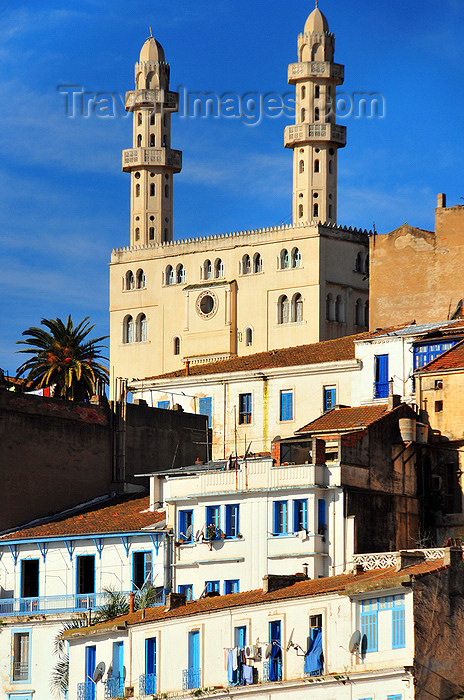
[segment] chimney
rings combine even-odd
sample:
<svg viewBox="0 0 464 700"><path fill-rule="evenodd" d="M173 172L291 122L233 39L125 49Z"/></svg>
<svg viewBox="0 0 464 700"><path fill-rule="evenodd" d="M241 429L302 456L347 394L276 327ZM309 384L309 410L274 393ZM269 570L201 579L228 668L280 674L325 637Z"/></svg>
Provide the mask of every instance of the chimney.
<svg viewBox="0 0 464 700"><path fill-rule="evenodd" d="M439 193L437 197L437 208L446 208L446 194L444 193Z"/></svg>
<svg viewBox="0 0 464 700"><path fill-rule="evenodd" d="M357 576L363 573L364 573L364 568L362 564L358 563L356 563L353 568L352 572L354 576Z"/></svg>
<svg viewBox="0 0 464 700"><path fill-rule="evenodd" d="M132 591L130 591L129 596L129 612L132 613L134 612L134 592Z"/></svg>
<svg viewBox="0 0 464 700"><path fill-rule="evenodd" d="M186 603L186 596L183 594L170 592L166 597L166 607L167 611L184 606Z"/></svg>
<svg viewBox="0 0 464 700"><path fill-rule="evenodd" d="M452 569L456 569L463 566L463 551L461 547L457 546L451 546L444 549L444 564L448 566Z"/></svg>
<svg viewBox="0 0 464 700"><path fill-rule="evenodd" d="M395 571L399 572L415 564L425 561L425 555L423 551L412 551L402 550L396 553L396 567Z"/></svg>
<svg viewBox="0 0 464 700"><path fill-rule="evenodd" d="M267 593L294 585L297 581L307 580L307 574L299 572L293 575L288 575L266 574L263 578L263 593Z"/></svg>
<svg viewBox="0 0 464 700"><path fill-rule="evenodd" d="M401 396L396 394L389 394L388 399L388 410L390 411L397 407L401 404Z"/></svg>
<svg viewBox="0 0 464 700"><path fill-rule="evenodd" d="M191 361L187 360L185 362L185 376L189 376L189 372L190 362Z"/></svg>

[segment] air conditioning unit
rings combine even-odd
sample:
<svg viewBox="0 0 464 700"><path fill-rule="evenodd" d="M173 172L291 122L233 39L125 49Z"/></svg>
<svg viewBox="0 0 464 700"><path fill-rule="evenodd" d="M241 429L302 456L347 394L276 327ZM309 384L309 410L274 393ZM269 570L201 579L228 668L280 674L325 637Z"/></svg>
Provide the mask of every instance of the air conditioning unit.
<svg viewBox="0 0 464 700"><path fill-rule="evenodd" d="M124 698L133 698L135 693L134 688L134 686L126 686L124 689Z"/></svg>
<svg viewBox="0 0 464 700"><path fill-rule="evenodd" d="M245 647L245 656L247 659L258 660L260 659L261 655L260 647L257 645L251 645Z"/></svg>

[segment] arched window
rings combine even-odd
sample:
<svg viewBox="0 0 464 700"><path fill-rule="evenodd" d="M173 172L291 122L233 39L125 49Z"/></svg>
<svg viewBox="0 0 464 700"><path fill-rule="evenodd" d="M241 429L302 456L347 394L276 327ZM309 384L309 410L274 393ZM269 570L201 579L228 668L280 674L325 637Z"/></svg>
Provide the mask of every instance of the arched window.
<svg viewBox="0 0 464 700"><path fill-rule="evenodd" d="M139 197L140 195L140 184L136 184L135 193L136 197Z"/></svg>
<svg viewBox="0 0 464 700"><path fill-rule="evenodd" d="M245 345L250 348L253 344L253 330L250 326L245 329Z"/></svg>
<svg viewBox="0 0 464 700"><path fill-rule="evenodd" d="M123 343L133 343L135 339L134 326L134 321L132 316L129 315L124 318L123 325Z"/></svg>
<svg viewBox="0 0 464 700"><path fill-rule="evenodd" d="M212 265L211 260L207 259L204 263L203 268L203 277L206 281L207 280L212 278Z"/></svg>
<svg viewBox="0 0 464 700"><path fill-rule="evenodd" d="M280 267L281 269L285 269L289 268L290 264L290 261L288 252L286 249L282 249L280 253Z"/></svg>
<svg viewBox="0 0 464 700"><path fill-rule="evenodd" d="M330 292L326 298L326 320L329 321L334 321L335 319L335 305L334 301L333 296Z"/></svg>
<svg viewBox="0 0 464 700"><path fill-rule="evenodd" d="M320 95L320 87L321 86L317 85L315 87L315 99L319 99Z"/></svg>
<svg viewBox="0 0 464 700"><path fill-rule="evenodd" d="M150 136L150 147L154 147L155 145L155 136L156 135L152 134Z"/></svg>
<svg viewBox="0 0 464 700"><path fill-rule="evenodd" d="M155 116L153 113L150 118L150 124L151 126L155 125Z"/></svg>
<svg viewBox="0 0 464 700"><path fill-rule="evenodd" d="M142 124L142 113L139 112L138 115L137 122L139 126Z"/></svg>
<svg viewBox="0 0 464 700"><path fill-rule="evenodd" d="M332 217L332 206L330 203L328 209L328 214L330 220Z"/></svg>
<svg viewBox="0 0 464 700"><path fill-rule="evenodd" d="M367 301L365 302L364 311L364 326L368 328L369 326L369 302Z"/></svg>
<svg viewBox="0 0 464 700"><path fill-rule="evenodd" d="M305 99L306 91L306 90L305 86L302 86L301 91L301 99Z"/></svg>
<svg viewBox="0 0 464 700"><path fill-rule="evenodd" d="M245 254L242 258L242 274L250 274L251 272L251 260L249 255Z"/></svg>
<svg viewBox="0 0 464 700"><path fill-rule="evenodd" d="M362 299L357 299L355 307L355 322L357 326L363 326L364 324L364 311L363 304L361 300Z"/></svg>
<svg viewBox="0 0 464 700"><path fill-rule="evenodd" d="M169 232L168 234L168 230L166 227L164 230L164 241L167 242L168 240Z"/></svg>
<svg viewBox="0 0 464 700"><path fill-rule="evenodd" d="M304 122L306 117L306 111L303 107L301 110L301 121Z"/></svg>
<svg viewBox="0 0 464 700"><path fill-rule="evenodd" d="M329 160L328 168L329 172L329 174L332 174L333 172L333 161L331 160Z"/></svg>
<svg viewBox="0 0 464 700"><path fill-rule="evenodd" d="M357 255L355 265L355 271L360 272L362 272L362 254L359 252Z"/></svg>
<svg viewBox="0 0 464 700"><path fill-rule="evenodd" d="M130 269L126 274L125 278L126 282L125 286L126 290L130 290L134 289L135 285L135 280L133 272Z"/></svg>
<svg viewBox="0 0 464 700"><path fill-rule="evenodd" d="M174 283L174 271L172 266L168 265L166 268L165 275L165 284L168 285L173 285Z"/></svg>
<svg viewBox="0 0 464 700"><path fill-rule="evenodd" d="M218 258L215 262L215 277L218 278L223 278L224 276L224 265L222 260Z"/></svg>
<svg viewBox="0 0 464 700"><path fill-rule="evenodd" d="M169 185L165 185L165 197L168 198L169 196Z"/></svg>
<svg viewBox="0 0 464 700"><path fill-rule="evenodd" d="M303 299L300 293L294 295L292 302L292 318L294 322L303 322Z"/></svg>
<svg viewBox="0 0 464 700"><path fill-rule="evenodd" d="M141 269L139 269L136 274L136 285L138 289L142 289L145 288L146 284L146 280L144 271Z"/></svg>
<svg viewBox="0 0 464 700"><path fill-rule="evenodd" d="M283 324L288 323L290 319L290 304L287 295L282 295L278 301L278 323Z"/></svg>
<svg viewBox="0 0 464 700"><path fill-rule="evenodd" d="M142 145L142 136L140 133L137 137L137 147L141 147Z"/></svg>
<svg viewBox="0 0 464 700"><path fill-rule="evenodd" d="M304 173L304 160L300 160L299 165L299 173Z"/></svg>
<svg viewBox="0 0 464 700"><path fill-rule="evenodd" d="M179 284L185 283L186 276L184 267L182 264L178 264L176 268L176 283Z"/></svg>
<svg viewBox="0 0 464 700"><path fill-rule="evenodd" d="M304 211L303 204L300 204L298 210L299 208L299 218L303 218L304 214Z"/></svg>
<svg viewBox="0 0 464 700"><path fill-rule="evenodd" d="M179 337L175 337L173 340L173 354L176 355L180 355L180 339Z"/></svg>
<svg viewBox="0 0 464 700"><path fill-rule="evenodd" d="M369 254L367 254L365 258L364 267L364 271L368 276L369 272Z"/></svg>
<svg viewBox="0 0 464 700"><path fill-rule="evenodd" d="M140 229L137 227L135 230L135 238L137 242L140 238Z"/></svg>
<svg viewBox="0 0 464 700"><path fill-rule="evenodd" d="M147 320L145 314L141 313L137 318L136 327L136 338L137 342L143 342L147 341Z"/></svg>
<svg viewBox="0 0 464 700"><path fill-rule="evenodd" d="M149 230L149 238L150 240L154 240L155 236L155 231L154 227L150 227Z"/></svg>
<svg viewBox="0 0 464 700"><path fill-rule="evenodd" d="M316 202L313 206L313 215L314 217L318 217L319 215L319 208L317 203Z"/></svg>
<svg viewBox="0 0 464 700"><path fill-rule="evenodd" d="M314 171L315 173L319 173L320 169L319 168L319 160L317 159L315 159L314 164Z"/></svg>
<svg viewBox="0 0 464 700"><path fill-rule="evenodd" d="M150 196L155 196L155 185L156 184L152 183L150 185Z"/></svg>
<svg viewBox="0 0 464 700"><path fill-rule="evenodd" d="M254 273L258 273L262 272L263 267L262 258L260 254L261 253L255 253L253 257L253 271Z"/></svg>
<svg viewBox="0 0 464 700"><path fill-rule="evenodd" d="M341 295L338 295L335 302L335 320L339 322L344 323L345 321L345 304L343 299Z"/></svg>
<svg viewBox="0 0 464 700"><path fill-rule="evenodd" d="M301 253L298 248L294 247L292 251L291 256L291 263L292 267L300 267L302 258Z"/></svg>
<svg viewBox="0 0 464 700"><path fill-rule="evenodd" d="M316 107L315 110L315 120L316 122L320 120L320 111L318 107Z"/></svg>

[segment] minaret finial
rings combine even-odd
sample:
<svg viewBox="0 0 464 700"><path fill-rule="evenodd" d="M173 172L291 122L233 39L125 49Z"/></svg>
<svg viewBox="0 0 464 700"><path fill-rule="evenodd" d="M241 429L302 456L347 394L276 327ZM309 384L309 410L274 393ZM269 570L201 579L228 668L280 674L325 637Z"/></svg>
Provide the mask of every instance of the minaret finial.
<svg viewBox="0 0 464 700"><path fill-rule="evenodd" d="M315 9L318 9L318 0L315 0Z"/></svg>
<svg viewBox="0 0 464 700"><path fill-rule="evenodd" d="M151 26L149 27L150 33L150 38L153 38L152 28ZM317 6L317 1L316 4Z"/></svg>

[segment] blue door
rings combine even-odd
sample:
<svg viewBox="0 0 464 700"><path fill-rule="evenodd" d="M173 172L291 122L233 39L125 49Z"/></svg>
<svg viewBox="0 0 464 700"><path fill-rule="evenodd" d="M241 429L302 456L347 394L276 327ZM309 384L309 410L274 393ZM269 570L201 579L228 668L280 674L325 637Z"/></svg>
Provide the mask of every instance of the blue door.
<svg viewBox="0 0 464 700"><path fill-rule="evenodd" d="M93 680L93 675L95 670L96 664L96 646L86 646L85 665L85 696L86 700L95 700L95 684Z"/></svg>
<svg viewBox="0 0 464 700"><path fill-rule="evenodd" d="M115 693L114 697L122 696L123 692L124 676L123 644L123 642L113 642L113 649L112 662L113 672L112 679L113 683L113 687L112 689Z"/></svg>
<svg viewBox="0 0 464 700"><path fill-rule="evenodd" d="M324 499L318 499L318 534L324 535L326 531L326 504Z"/></svg>
<svg viewBox="0 0 464 700"><path fill-rule="evenodd" d="M197 630L189 632L188 647L188 689L195 689L200 687L200 632Z"/></svg>
<svg viewBox="0 0 464 700"><path fill-rule="evenodd" d="M272 644L272 648L269 663L269 681L279 681L282 677L281 667L282 661L281 638L281 620L276 621L269 622L269 631L270 641Z"/></svg>
<svg viewBox="0 0 464 700"><path fill-rule="evenodd" d="M212 423L212 397L203 397L199 399L199 413L208 417L208 427L211 427Z"/></svg>
<svg viewBox="0 0 464 700"><path fill-rule="evenodd" d="M387 398L389 394L388 363L389 354L384 354L375 356L375 370L374 393L374 398Z"/></svg>
<svg viewBox="0 0 464 700"><path fill-rule="evenodd" d="M145 640L145 675L141 677L139 684L140 695L145 695L156 694L156 638L149 638Z"/></svg>

